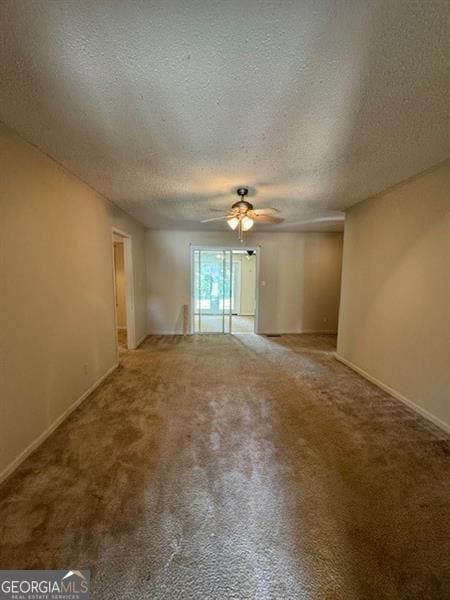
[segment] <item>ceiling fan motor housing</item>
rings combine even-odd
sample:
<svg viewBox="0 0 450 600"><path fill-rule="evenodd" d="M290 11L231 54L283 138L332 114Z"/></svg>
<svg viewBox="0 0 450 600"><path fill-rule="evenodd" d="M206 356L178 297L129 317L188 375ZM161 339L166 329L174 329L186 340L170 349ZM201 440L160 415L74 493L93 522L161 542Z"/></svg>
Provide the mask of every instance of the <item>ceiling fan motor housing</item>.
<svg viewBox="0 0 450 600"><path fill-rule="evenodd" d="M239 200L239 201L235 203L232 205L232 209L238 209L240 213L241 212L246 212L253 209L253 205L248 202L244 200Z"/></svg>
<svg viewBox="0 0 450 600"><path fill-rule="evenodd" d="M232 205L232 209L237 210L242 214L245 214L249 210L253 210L253 205L245 200L244 201L244 197L248 194L248 188L241 187L236 190L237 194L240 196L240 200Z"/></svg>

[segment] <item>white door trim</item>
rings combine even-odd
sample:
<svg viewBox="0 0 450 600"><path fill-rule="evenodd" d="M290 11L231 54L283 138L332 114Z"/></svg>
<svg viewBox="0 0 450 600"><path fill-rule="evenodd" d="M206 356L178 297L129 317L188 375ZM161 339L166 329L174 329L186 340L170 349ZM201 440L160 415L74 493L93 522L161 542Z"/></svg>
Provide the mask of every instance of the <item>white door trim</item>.
<svg viewBox="0 0 450 600"><path fill-rule="evenodd" d="M112 246L114 241L114 233L123 238L124 248L124 265L126 285L126 310L127 332L127 341L128 349L136 349L135 316L134 280L132 250L132 238L130 234L115 227L112 227ZM116 327L117 321L115 299L115 275L114 278L114 333L117 338ZM114 254L113 256L113 271L114 269Z"/></svg>

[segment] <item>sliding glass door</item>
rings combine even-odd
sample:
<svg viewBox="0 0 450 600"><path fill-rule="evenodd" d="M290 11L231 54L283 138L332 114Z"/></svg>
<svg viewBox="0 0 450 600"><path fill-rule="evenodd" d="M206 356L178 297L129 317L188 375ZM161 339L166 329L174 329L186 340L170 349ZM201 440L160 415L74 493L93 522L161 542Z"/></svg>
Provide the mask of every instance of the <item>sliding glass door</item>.
<svg viewBox="0 0 450 600"><path fill-rule="evenodd" d="M194 249L193 254L193 317L194 333L231 333L232 288L232 250L212 250Z"/></svg>

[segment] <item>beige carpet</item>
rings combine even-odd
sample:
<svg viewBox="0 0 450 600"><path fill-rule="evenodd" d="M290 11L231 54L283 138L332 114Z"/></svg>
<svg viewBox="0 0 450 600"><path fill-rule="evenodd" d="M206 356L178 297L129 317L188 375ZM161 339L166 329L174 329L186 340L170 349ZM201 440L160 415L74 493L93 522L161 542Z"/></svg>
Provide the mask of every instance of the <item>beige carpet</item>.
<svg viewBox="0 0 450 600"><path fill-rule="evenodd" d="M450 597L450 495L449 440L443 433L333 359L334 337L305 335L276 337L216 336L150 337L140 350L123 353L121 367L0 487L0 568L92 568L94 599L298 600L441 599Z"/></svg>

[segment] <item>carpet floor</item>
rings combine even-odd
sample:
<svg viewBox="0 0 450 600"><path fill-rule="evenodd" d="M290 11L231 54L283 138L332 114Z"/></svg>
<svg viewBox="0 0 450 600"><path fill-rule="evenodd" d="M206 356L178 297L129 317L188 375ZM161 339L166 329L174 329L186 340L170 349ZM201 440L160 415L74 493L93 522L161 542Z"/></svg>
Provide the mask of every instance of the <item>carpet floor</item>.
<svg viewBox="0 0 450 600"><path fill-rule="evenodd" d="M139 350L123 352L120 366L0 488L0 568L91 568L94 599L281 600L443 599L450 597L450 440L445 434L334 359L334 336L292 335L277 337L212 335L181 337L149 337Z"/></svg>

